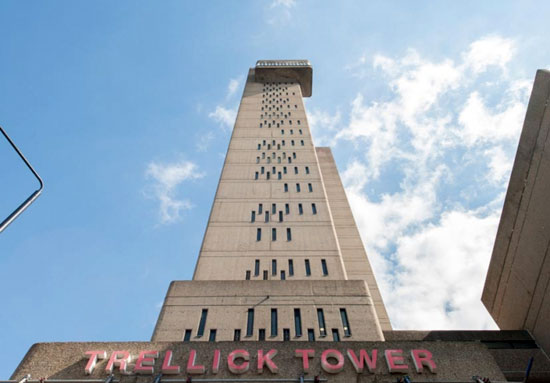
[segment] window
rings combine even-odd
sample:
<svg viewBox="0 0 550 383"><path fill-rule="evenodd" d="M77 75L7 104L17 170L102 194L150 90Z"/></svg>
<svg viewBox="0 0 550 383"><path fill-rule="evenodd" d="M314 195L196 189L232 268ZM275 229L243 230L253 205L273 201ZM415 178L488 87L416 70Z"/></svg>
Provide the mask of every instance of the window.
<svg viewBox="0 0 550 383"><path fill-rule="evenodd" d="M254 274L255 276L259 276L260 266L260 261L261 260L257 259L255 261L255 267Z"/></svg>
<svg viewBox="0 0 550 383"><path fill-rule="evenodd" d="M315 341L315 336L314 331L315 330L311 329L306 330L308 331L308 341L312 342Z"/></svg>
<svg viewBox="0 0 550 383"><path fill-rule="evenodd" d="M258 144L257 149L260 150L261 150L261 144Z"/></svg>
<svg viewBox="0 0 550 383"><path fill-rule="evenodd" d="M291 146L295 146L295 141L293 140L291 140Z"/></svg>
<svg viewBox="0 0 550 383"><path fill-rule="evenodd" d="M283 168L283 173L286 174L287 174L287 168L285 165Z"/></svg>
<svg viewBox="0 0 550 383"><path fill-rule="evenodd" d="M310 183L308 183L308 188L309 192L312 192L313 191L312 184Z"/></svg>
<svg viewBox="0 0 550 383"><path fill-rule="evenodd" d="M268 280L268 270L264 270L263 273L263 280Z"/></svg>
<svg viewBox="0 0 550 383"><path fill-rule="evenodd" d="M251 274L250 270L247 270L245 275L245 279L248 280L250 280Z"/></svg>
<svg viewBox="0 0 550 383"><path fill-rule="evenodd" d="M296 152L293 152L292 156L295 160L296 158Z"/></svg>
<svg viewBox="0 0 550 383"><path fill-rule="evenodd" d="M276 228L272 228L272 241L276 241L277 237L276 230Z"/></svg>
<svg viewBox="0 0 550 383"><path fill-rule="evenodd" d="M302 203L299 203L298 205L299 215L302 215L303 213L303 208Z"/></svg>
<svg viewBox="0 0 550 383"><path fill-rule="evenodd" d="M270 178L270 172L267 172L266 177L267 180L271 179Z"/></svg>
<svg viewBox="0 0 550 383"><path fill-rule="evenodd" d="M274 202L272 205L272 213L273 215L276 214L276 205Z"/></svg>
<svg viewBox="0 0 550 383"><path fill-rule="evenodd" d="M279 211L279 222L283 222L283 212L281 211Z"/></svg>
<svg viewBox="0 0 550 383"><path fill-rule="evenodd" d="M321 308L317 309L318 322L319 326L319 332L321 337L325 337L327 335L326 330L325 320L324 315L323 309L319 309Z"/></svg>
<svg viewBox="0 0 550 383"><path fill-rule="evenodd" d="M311 272L310 263L309 259L306 259L305 262L305 266L306 276L311 276Z"/></svg>
<svg viewBox="0 0 550 383"><path fill-rule="evenodd" d="M302 129L299 129L299 134L302 135L303 133Z"/></svg>
<svg viewBox="0 0 550 383"><path fill-rule="evenodd" d="M278 320L277 309L273 308L271 310L271 337L273 337L277 336L278 330Z"/></svg>
<svg viewBox="0 0 550 383"><path fill-rule="evenodd" d="M345 308L340 308L340 313L343 327L344 331L344 335L347 337L350 337L351 335L351 330L349 324L347 313Z"/></svg>
<svg viewBox="0 0 550 383"><path fill-rule="evenodd" d="M210 331L209 338L209 342L215 342L216 338L216 336L217 330L215 329L211 329Z"/></svg>
<svg viewBox="0 0 550 383"><path fill-rule="evenodd" d="M298 167L295 166L294 169L295 174L298 174Z"/></svg>
<svg viewBox="0 0 550 383"><path fill-rule="evenodd" d="M290 329L286 328L284 329L283 330L283 341L290 341Z"/></svg>
<svg viewBox="0 0 550 383"><path fill-rule="evenodd" d="M328 275L328 271L327 264L325 259L322 259L321 261L322 267L322 271L324 276L327 276Z"/></svg>
<svg viewBox="0 0 550 383"><path fill-rule="evenodd" d="M292 163L292 158L288 157L288 162L289 164Z"/></svg>
<svg viewBox="0 0 550 383"><path fill-rule="evenodd" d="M241 335L241 330L239 329L235 329L234 332L234 341L240 341Z"/></svg>
<svg viewBox="0 0 550 383"><path fill-rule="evenodd" d="M301 313L299 308L295 308L294 311L295 332L295 334L296 337L301 337L302 335L302 330Z"/></svg>
<svg viewBox="0 0 550 383"><path fill-rule="evenodd" d="M300 125L301 124L300 120L297 120L297 124Z"/></svg>
<svg viewBox="0 0 550 383"><path fill-rule="evenodd" d="M202 337L204 334L205 327L206 323L208 310L206 309L202 309L199 325L198 331L197 333L197 337Z"/></svg>
<svg viewBox="0 0 550 383"><path fill-rule="evenodd" d="M284 135L284 129L282 129L281 132L282 135ZM284 144L284 139L283 141L283 146ZM282 123L282 122L281 121L281 123Z"/></svg>
<svg viewBox="0 0 550 383"><path fill-rule="evenodd" d="M260 241L261 241L261 228L257 228L257 239L255 240Z"/></svg>
<svg viewBox="0 0 550 383"><path fill-rule="evenodd" d="M289 259L288 262L289 276L293 276L294 274L293 260L291 259Z"/></svg>
<svg viewBox="0 0 550 383"><path fill-rule="evenodd" d="M262 214L263 206L264 205L260 203L258 206L258 214Z"/></svg>
<svg viewBox="0 0 550 383"><path fill-rule="evenodd" d="M247 326L246 336L250 338L253 334L254 320L254 309L248 309Z"/></svg>
<svg viewBox="0 0 550 383"><path fill-rule="evenodd" d="M282 146L285 146L285 140L282 140ZM283 129L283 131L284 131L284 130Z"/></svg>
<svg viewBox="0 0 550 383"><path fill-rule="evenodd" d="M285 213L288 215L290 213L289 204L287 204L289 203L285 204Z"/></svg>
<svg viewBox="0 0 550 383"><path fill-rule="evenodd" d="M265 341L265 329L259 329L259 336L258 340L261 341Z"/></svg>
<svg viewBox="0 0 550 383"><path fill-rule="evenodd" d="M309 167L307 166L306 165L305 170L306 174L310 174Z"/></svg>
<svg viewBox="0 0 550 383"><path fill-rule="evenodd" d="M286 275L285 270L281 270L280 274L281 278L281 280L286 280Z"/></svg>
<svg viewBox="0 0 550 383"><path fill-rule="evenodd" d="M255 179L256 181L259 177L259 173L257 172L255 172Z"/></svg>
<svg viewBox="0 0 550 383"><path fill-rule="evenodd" d="M287 237L287 241L291 241L292 238L291 233L291 229L289 228L288 227L286 231Z"/></svg>
<svg viewBox="0 0 550 383"><path fill-rule="evenodd" d="M304 140L301 140L301 146L304 146Z"/></svg>
<svg viewBox="0 0 550 383"><path fill-rule="evenodd" d="M190 329L186 329L184 335L183 341L186 342L190 341L192 330Z"/></svg>
<svg viewBox="0 0 550 383"><path fill-rule="evenodd" d="M269 222L269 213L267 210L265 213L265 221L266 223Z"/></svg>
<svg viewBox="0 0 550 383"><path fill-rule="evenodd" d="M260 158L258 155L256 158L256 163L259 163L260 162Z"/></svg>
<svg viewBox="0 0 550 383"><path fill-rule="evenodd" d="M300 188L300 184L298 183L296 183L296 192L300 192L301 191Z"/></svg>
<svg viewBox="0 0 550 383"><path fill-rule="evenodd" d="M315 202L314 204L313 202L311 206L312 208L312 214L315 215L317 214L317 210Z"/></svg>
<svg viewBox="0 0 550 383"><path fill-rule="evenodd" d="M265 173L265 169L262 165L261 170L261 174L264 174Z"/></svg>
<svg viewBox="0 0 550 383"><path fill-rule="evenodd" d="M284 192L288 192L288 185L286 182L284 185Z"/></svg>
<svg viewBox="0 0 550 383"><path fill-rule="evenodd" d="M278 172L278 176L277 176L280 181L282 178L282 176L281 172ZM279 159L280 161L280 158Z"/></svg>
<svg viewBox="0 0 550 383"><path fill-rule="evenodd" d="M338 342L340 341L340 337L339 334L338 329L332 329L333 341Z"/></svg>
<svg viewBox="0 0 550 383"><path fill-rule="evenodd" d="M252 211L251 214L251 221L252 223L255 222L255 211Z"/></svg>

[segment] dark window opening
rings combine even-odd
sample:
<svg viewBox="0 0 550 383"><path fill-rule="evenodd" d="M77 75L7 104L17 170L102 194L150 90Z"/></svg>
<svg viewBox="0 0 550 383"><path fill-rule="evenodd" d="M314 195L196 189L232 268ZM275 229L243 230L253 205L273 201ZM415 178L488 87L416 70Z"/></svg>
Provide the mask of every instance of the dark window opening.
<svg viewBox="0 0 550 383"><path fill-rule="evenodd" d="M289 203L285 204L285 213L288 215L290 212L289 204L287 204Z"/></svg>
<svg viewBox="0 0 550 383"><path fill-rule="evenodd" d="M315 341L315 336L314 331L313 329L309 329L307 330L308 334L308 341L312 342Z"/></svg>
<svg viewBox="0 0 550 383"><path fill-rule="evenodd" d="M285 270L281 270L281 280L286 280L286 277Z"/></svg>
<svg viewBox="0 0 550 383"><path fill-rule="evenodd" d="M287 235L287 241L291 241L292 240L291 229L289 228L288 227L286 231Z"/></svg>
<svg viewBox="0 0 550 383"><path fill-rule="evenodd" d="M192 330L190 329L186 329L184 335L183 341L186 342L190 341L191 336L192 332Z"/></svg>
<svg viewBox="0 0 550 383"><path fill-rule="evenodd" d="M286 328L284 329L283 330L283 341L290 341L290 329Z"/></svg>
<svg viewBox="0 0 550 383"><path fill-rule="evenodd" d="M261 228L257 228L257 241L261 241Z"/></svg>
<svg viewBox="0 0 550 383"><path fill-rule="evenodd" d="M317 313L318 319L319 329L320 335L321 337L325 337L327 335L326 330L325 320L324 315L323 309L317 309Z"/></svg>
<svg viewBox="0 0 550 383"><path fill-rule="evenodd" d="M289 276L293 276L294 274L293 260L291 259L288 260Z"/></svg>
<svg viewBox="0 0 550 383"><path fill-rule="evenodd" d="M251 274L250 270L246 270L245 278L246 280L250 280Z"/></svg>
<svg viewBox="0 0 550 383"><path fill-rule="evenodd" d="M273 337L277 336L278 330L278 320L277 309L272 308L271 311L271 337Z"/></svg>
<svg viewBox="0 0 550 383"><path fill-rule="evenodd" d="M340 337L339 334L338 329L332 329L333 341L338 342L340 341Z"/></svg>
<svg viewBox="0 0 550 383"><path fill-rule="evenodd" d="M258 214L261 214L263 209L263 204L260 203L258 206Z"/></svg>
<svg viewBox="0 0 550 383"><path fill-rule="evenodd" d="M309 192L312 192L313 191L312 184L310 183L308 183L308 188Z"/></svg>
<svg viewBox="0 0 550 383"><path fill-rule="evenodd" d="M296 337L301 337L302 335L302 330L301 313L299 308L295 308L294 311L295 332L295 334Z"/></svg>
<svg viewBox="0 0 550 383"><path fill-rule="evenodd" d="M235 329L234 332L234 341L240 341L241 335L241 330L239 329Z"/></svg>
<svg viewBox="0 0 550 383"><path fill-rule="evenodd" d="M246 336L250 338L253 334L254 322L254 309L248 309L247 326Z"/></svg>
<svg viewBox="0 0 550 383"><path fill-rule="evenodd" d="M209 342L215 342L216 338L216 336L217 330L215 329L211 329L210 331L209 338Z"/></svg>
<svg viewBox="0 0 550 383"><path fill-rule="evenodd" d="M272 241L276 241L277 237L276 228L272 228Z"/></svg>
<svg viewBox="0 0 550 383"><path fill-rule="evenodd" d="M272 275L277 275L277 260L273 259L272 262Z"/></svg>
<svg viewBox="0 0 550 383"><path fill-rule="evenodd" d="M268 280L268 270L264 270L263 273L263 280Z"/></svg>
<svg viewBox="0 0 550 383"><path fill-rule="evenodd" d="M305 268L306 276L310 276L311 274L310 262L309 259L306 259L305 262Z"/></svg>
<svg viewBox="0 0 550 383"><path fill-rule="evenodd" d="M260 267L260 261L261 260L257 259L255 261L255 266L254 275L257 276L259 275Z"/></svg>
<svg viewBox="0 0 550 383"><path fill-rule="evenodd" d="M312 203L312 214L315 215L317 214L316 204L314 203Z"/></svg>
<svg viewBox="0 0 550 383"><path fill-rule="evenodd" d="M322 259L321 262L323 275L326 276L328 275L328 272L327 263L325 259Z"/></svg>
<svg viewBox="0 0 550 383"><path fill-rule="evenodd" d="M255 222L255 211L252 211L251 214L251 221L252 223Z"/></svg>
<svg viewBox="0 0 550 383"><path fill-rule="evenodd" d="M199 326L197 334L197 337L202 337L204 334L205 327L206 323L208 310L206 309L202 309Z"/></svg>
<svg viewBox="0 0 550 383"><path fill-rule="evenodd" d="M344 331L344 336L349 337L351 336L351 331L348 319L347 313L345 308L340 308L340 313L343 327Z"/></svg>
<svg viewBox="0 0 550 383"><path fill-rule="evenodd" d="M265 341L265 329L259 329L259 335L258 340L261 341Z"/></svg>
<svg viewBox="0 0 550 383"><path fill-rule="evenodd" d="M303 207L302 203L299 203L298 205L299 215L302 215L303 213Z"/></svg>
<svg viewBox="0 0 550 383"><path fill-rule="evenodd" d="M283 212L281 211L279 211L279 222L283 222Z"/></svg>

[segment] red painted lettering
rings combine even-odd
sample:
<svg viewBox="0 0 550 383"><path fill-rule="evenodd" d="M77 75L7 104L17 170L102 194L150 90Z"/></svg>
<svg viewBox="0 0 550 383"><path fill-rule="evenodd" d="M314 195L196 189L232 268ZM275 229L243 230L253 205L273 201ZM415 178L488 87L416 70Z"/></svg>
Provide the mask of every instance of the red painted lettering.
<svg viewBox="0 0 550 383"><path fill-rule="evenodd" d="M423 349L412 349L411 352L413 363L417 372L419 373L423 372L423 366L425 366L431 371L429 372L435 373L437 369L436 363L432 360L432 354L430 351Z"/></svg>
<svg viewBox="0 0 550 383"><path fill-rule="evenodd" d="M347 354L354 368L357 373L362 373L364 370L365 362L369 372L374 372L376 368L377 358L377 349L372 349L372 357L370 357L367 351L363 349L360 349L359 354L359 359L353 350L347 349Z"/></svg>

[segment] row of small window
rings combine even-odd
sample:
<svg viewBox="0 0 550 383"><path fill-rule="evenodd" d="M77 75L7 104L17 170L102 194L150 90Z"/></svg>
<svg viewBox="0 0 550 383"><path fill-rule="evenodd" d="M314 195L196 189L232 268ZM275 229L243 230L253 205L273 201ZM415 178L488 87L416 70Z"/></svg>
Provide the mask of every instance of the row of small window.
<svg viewBox="0 0 550 383"><path fill-rule="evenodd" d="M274 101L273 105L274 105L282 107L280 104L276 104ZM287 104L287 109L289 109L291 108L290 104ZM285 104L286 104L287 101L286 100L282 100L282 103ZM295 109L299 109L298 108L297 104L294 105ZM271 100L268 100L268 104L272 104ZM262 99L262 104L266 104L264 99L263 101Z"/></svg>
<svg viewBox="0 0 550 383"><path fill-rule="evenodd" d="M253 210L250 214L250 222L256 222L256 211ZM311 205L311 214L316 215L317 213L317 206L314 202ZM303 215L304 213L304 207L300 202L298 205L298 214ZM273 204L273 209L271 213L272 218L277 214L277 204ZM290 214L290 204L285 203L285 215ZM264 222L269 222L269 211L264 212ZM283 211L279 209L279 222L283 222ZM262 213L262 205L261 203L258 212L259 217Z"/></svg>
<svg viewBox="0 0 550 383"><path fill-rule="evenodd" d="M276 242L277 238L277 229L272 227L271 232L271 240ZM287 242L292 240L292 235L291 228L286 228L286 238ZM257 242L262 240L262 228L257 228L257 233L256 238Z"/></svg>
<svg viewBox="0 0 550 383"><path fill-rule="evenodd" d="M260 174L266 174L266 175L266 179L270 180L270 174L276 174L278 179L282 179L282 174L287 174L287 168L283 166L283 172L279 171L279 172L276 171L276 167L272 168L273 172L271 173L268 171L265 173L265 168L266 167L262 166L260 172L255 172L255 180L258 180ZM305 174L308 175L310 174L309 169L306 165L305 170ZM299 174L298 169L298 167L294 167L294 174Z"/></svg>
<svg viewBox="0 0 550 383"><path fill-rule="evenodd" d="M276 157L275 153L273 153L273 160L277 159L277 163L282 163L282 159L286 159L286 152L285 154L284 152L282 157L280 156ZM269 164L272 162L271 159L271 157L268 157L262 156L262 159L266 159L266 163ZM261 161L260 160L260 157L257 157L256 162L258 165ZM287 174L285 170L283 174ZM292 161L287 161L290 163L292 163Z"/></svg>
<svg viewBox="0 0 550 383"><path fill-rule="evenodd" d="M296 152L292 152L292 154L290 155L289 153L289 157L292 156L293 160L297 158L297 156ZM271 156L274 160L276 158L277 154L276 152L272 152ZM287 155L287 153L286 152L282 152L282 159L286 159ZM266 159L266 153L264 152L262 152L261 157L261 159ZM259 163L260 157L257 157L256 163ZM268 149L271 149L270 144L268 144ZM277 144L277 149L279 149L278 145L280 145L281 144ZM269 160L269 155L267 155L267 159Z"/></svg>
<svg viewBox="0 0 550 383"><path fill-rule="evenodd" d="M267 108L267 111L271 111L273 110L271 106L266 107L262 106L261 109L261 111L265 111L266 109L264 108ZM291 116L291 111L288 111L288 115L286 114L284 115L286 119L289 116ZM272 107L275 108L274 111L278 111L280 110L279 107L274 107L276 106ZM283 108L281 106L281 112ZM277 115L279 115L278 113Z"/></svg>
<svg viewBox="0 0 550 383"><path fill-rule="evenodd" d="M294 308L294 329L295 337L299 338L303 336L301 312L300 308ZM253 308L249 308L247 313L246 338L254 337L254 319L255 312ZM270 335L272 338L278 336L279 327L278 324L278 310L272 307L271 312ZM322 308L317 308L317 315L320 337L327 337L327 332L324 313ZM351 337L351 331L348 316L345 308L340 308L339 310L345 337ZM196 337L200 338L204 335L208 313L208 309L202 309L198 330ZM186 329L184 333L183 341L187 342L191 340L192 333L192 329ZM307 329L308 341L315 341L315 332L313 328ZM258 340L263 342L266 338L266 329L259 329L258 334ZM283 341L290 341L290 329L284 327L283 332ZM340 341L339 329L333 328L331 332L334 341ZM215 342L217 331L216 329L210 329L209 342ZM235 329L234 334L234 341L241 341L241 329Z"/></svg>
<svg viewBox="0 0 550 383"><path fill-rule="evenodd" d="M265 120L264 123L260 122L259 127L260 128L262 128L266 126L269 128L274 127L280 128L283 124L284 126L284 120L281 120L281 123L275 121L277 120L272 120L272 122L267 122L267 120ZM292 125L292 123L289 119L290 123L289 125ZM284 130L282 130L282 134L284 134ZM291 134L293 134L292 129L291 130ZM301 129L300 130L300 134L302 134ZM297 124L300 125L300 123Z"/></svg>
<svg viewBox="0 0 550 383"><path fill-rule="evenodd" d="M272 148L271 147L275 148L276 146L277 150L281 150L281 146L286 146L286 142L283 138L280 143L275 144L275 140L273 140L273 144L267 144L267 148L268 150ZM293 138L290 142L291 147L292 146L295 146L295 141ZM305 144L304 140L302 139L300 142L301 146L304 146ZM258 143L257 149L260 150L261 150L262 145ZM265 139L263 145L265 146Z"/></svg>
<svg viewBox="0 0 550 383"><path fill-rule="evenodd" d="M311 265L309 259L304 259L305 276L311 276ZM322 274L324 277L329 275L327 263L325 259L321 259ZM294 263L292 259L288 259L288 276L290 277L294 276ZM277 260L272 258L271 265L271 276L277 276ZM259 278L260 272L260 260L256 258L254 268L254 276ZM245 276L245 280L251 280L251 271L246 269ZM282 281L286 279L286 270L280 270L280 275ZM268 270L263 270L263 279L267 281L269 273Z"/></svg>
<svg viewBox="0 0 550 383"><path fill-rule="evenodd" d="M282 96L282 92L276 92L264 91L262 95L262 96L264 99L267 95L268 99L270 97ZM287 96L289 95L288 92L285 92ZM295 92L292 92L292 95L295 95ZM289 100L287 97L287 101Z"/></svg>

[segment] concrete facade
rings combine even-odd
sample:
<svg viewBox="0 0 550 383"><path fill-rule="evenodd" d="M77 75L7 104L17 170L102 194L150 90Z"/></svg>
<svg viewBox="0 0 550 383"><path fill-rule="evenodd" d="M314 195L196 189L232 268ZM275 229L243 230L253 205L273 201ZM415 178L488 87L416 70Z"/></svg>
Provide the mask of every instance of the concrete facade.
<svg viewBox="0 0 550 383"><path fill-rule="evenodd" d="M550 219L550 111L548 107L550 99L550 71L539 70L536 76L513 168L484 289L482 298L483 302L501 329L509 330L524 329L529 330L546 353L550 353Z"/></svg>
<svg viewBox="0 0 550 383"><path fill-rule="evenodd" d="M195 341L209 340L214 329L216 341L233 340L240 333L247 333L249 309L254 309L254 332L239 339L246 340L283 340L285 328L291 335L290 340L304 341L313 338L317 340L383 340L382 331L392 328L352 214L330 148L314 148L302 96L311 94L311 66L304 60L260 62L249 72L192 282L174 282L167 294L152 340L175 341L190 337ZM271 334L271 311L276 309L277 330ZM201 314L207 309L205 329L199 331ZM328 331L319 323L318 310L324 315ZM295 328L298 309L302 330ZM344 327L355 328L351 332Z"/></svg>

